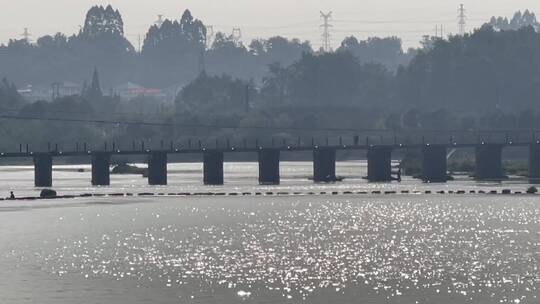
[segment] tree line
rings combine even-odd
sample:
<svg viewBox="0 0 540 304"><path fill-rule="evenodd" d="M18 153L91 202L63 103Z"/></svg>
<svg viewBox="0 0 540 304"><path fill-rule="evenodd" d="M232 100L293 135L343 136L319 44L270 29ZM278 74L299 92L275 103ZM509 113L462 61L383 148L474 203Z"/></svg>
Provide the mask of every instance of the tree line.
<svg viewBox="0 0 540 304"><path fill-rule="evenodd" d="M196 19L188 9L176 20L165 20L160 24L152 25L144 37L140 52L125 36L123 19L120 12L109 5L92 7L87 13L84 24L78 33L68 36L62 33L40 37L34 43L21 39L14 39L0 46L0 75L6 76L19 85L34 84L50 85L52 81L69 81L81 83L85 80L89 70L98 67L102 73L102 83L106 89L129 81L153 88L165 88L187 84L198 76L202 70L214 75L226 74L246 80L260 81L265 75L269 64L277 63L286 66L299 59L303 53L315 53L309 42L277 36L266 39L256 39L246 44L236 39L230 34L220 32L210 36L203 21ZM401 40L395 37L385 38L376 38L360 41L353 37L348 37L342 45L358 56L361 61L369 62L374 61L395 69L400 64L406 64L411 57L402 50Z"/></svg>
<svg viewBox="0 0 540 304"><path fill-rule="evenodd" d="M0 110L6 114L29 118L65 118L89 121L82 123L33 119L27 120L0 120L0 148L5 149L20 143L32 142L43 145L50 141L101 143L108 140L141 141L157 143L162 139L184 142L200 137L211 142L228 138L240 142L244 139L275 137L291 141L299 137L334 136L339 133L354 134L350 130L373 129L414 133L428 129L453 130L540 128L540 35L530 23L516 29L499 29L489 23L465 36L451 36L446 39L434 38L415 51L403 52L395 39L371 39L363 42L350 37L334 53L314 52L307 42L293 41L278 37L253 41L247 49L228 35L218 34L211 47L206 46L204 25L186 12L179 21L166 21L151 28L140 53L136 52L124 38L121 15L111 8L96 7L91 10L84 27L79 34L65 39L60 36L39 39L37 45L14 42L0 48L2 53L21 43L23 50L40 53L45 44L52 49L58 47L58 59L73 59L62 52L72 52L87 59L99 52L110 61L97 57L98 68L89 63L64 66L64 73L81 73L85 79L91 77L81 95L58 98L52 102L25 103L11 79L0 82ZM148 81L179 81L177 70L159 60L183 62L197 71L178 94L174 106L163 106L146 97L125 101L105 91L103 83L127 71L113 71L113 67L135 58L144 58L148 75L154 67L162 72ZM109 53L105 47L79 54L78 45L92 45L97 40L117 51ZM242 58L262 59L250 73L244 66L231 64ZM376 52L369 46L381 42L395 46L395 52ZM205 53L206 69L199 70L197 66L201 50ZM178 53L190 55L193 60L187 60ZM144 121L156 124L122 123ZM211 64L218 56L222 56L216 65ZM253 76L254 71L260 71L259 79ZM110 123L90 122L97 119ZM103 62L109 63L110 67L103 67ZM229 71L222 67L233 66Z"/></svg>

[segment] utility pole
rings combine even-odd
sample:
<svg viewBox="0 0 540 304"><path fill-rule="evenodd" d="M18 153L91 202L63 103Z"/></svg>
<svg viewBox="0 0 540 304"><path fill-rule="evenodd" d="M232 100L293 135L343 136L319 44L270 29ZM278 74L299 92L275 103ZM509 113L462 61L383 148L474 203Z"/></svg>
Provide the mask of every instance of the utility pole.
<svg viewBox="0 0 540 304"><path fill-rule="evenodd" d="M440 38L443 39L444 39L444 31L442 23L440 26Z"/></svg>
<svg viewBox="0 0 540 304"><path fill-rule="evenodd" d="M51 84L51 96L52 94L51 99L52 97L51 101L53 101L61 97L60 94L60 89L61 83L59 82L55 82Z"/></svg>
<svg viewBox="0 0 540 304"><path fill-rule="evenodd" d="M465 34L466 30L466 11L464 7L464 4L461 4L459 9L458 10L458 31L460 36L462 36Z"/></svg>
<svg viewBox="0 0 540 304"><path fill-rule="evenodd" d="M330 28L334 26L329 23L329 22L332 16L332 12L325 13L321 11L320 13L323 20L323 24L320 26L323 30L322 39L322 48L324 52L331 52L332 50L331 43L331 39Z"/></svg>
<svg viewBox="0 0 540 304"><path fill-rule="evenodd" d="M435 37L439 39L444 39L444 34L443 25L436 25L435 28Z"/></svg>
<svg viewBox="0 0 540 304"><path fill-rule="evenodd" d="M29 43L30 43L30 39L31 35L28 28L24 28L24 30L22 34L21 35L26 42Z"/></svg>

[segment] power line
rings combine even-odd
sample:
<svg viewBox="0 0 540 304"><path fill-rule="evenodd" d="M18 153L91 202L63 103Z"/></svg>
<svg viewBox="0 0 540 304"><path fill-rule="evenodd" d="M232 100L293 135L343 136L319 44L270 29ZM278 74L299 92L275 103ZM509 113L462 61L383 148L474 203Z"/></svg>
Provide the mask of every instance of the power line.
<svg viewBox="0 0 540 304"><path fill-rule="evenodd" d="M313 128L291 127L277 127L255 126L241 126L225 125L203 124L189 124L167 123L150 122L140 121L122 121L94 119L61 118L12 115L0 115L0 119L31 121L65 122L77 123L96 124L123 125L152 126L150 127L175 127L190 128L213 129L226 129L239 130L243 129L252 130L273 130L288 131L286 130L295 131L330 131L353 132L358 131L357 129L347 128ZM378 131L375 129L370 129L364 131Z"/></svg>
<svg viewBox="0 0 540 304"><path fill-rule="evenodd" d="M238 126L192 124L162 123L148 122L99 120L85 119L61 118L49 118L28 116L6 115L0 115L0 119L31 121L67 122L78 123L101 124L126 125L150 126L159 127L174 127L193 128L216 129L227 129L238 130L242 129L261 130L299 131L322 131L345 132L353 132L356 134L364 132L395 132L395 130L387 129L365 128L318 128L296 127L276 127L254 126ZM478 129L474 130L464 129L426 129L420 130L426 132L445 132L478 133L502 134L512 132L540 132L540 129L533 128L529 129L517 128L519 129Z"/></svg>
<svg viewBox="0 0 540 304"><path fill-rule="evenodd" d="M334 26L329 23L329 22L332 16L332 12L325 13L321 11L320 13L322 20L323 18L323 23L321 26L323 29L322 40L323 48L324 52L330 52L332 51L331 44L331 39L330 28Z"/></svg>
<svg viewBox="0 0 540 304"><path fill-rule="evenodd" d="M405 24L431 24L435 22L442 22L446 23L455 21L455 19L449 19L427 20L366 20L358 19L360 20L350 19L334 19L331 21L338 23L346 23L369 24L396 24L400 25Z"/></svg>

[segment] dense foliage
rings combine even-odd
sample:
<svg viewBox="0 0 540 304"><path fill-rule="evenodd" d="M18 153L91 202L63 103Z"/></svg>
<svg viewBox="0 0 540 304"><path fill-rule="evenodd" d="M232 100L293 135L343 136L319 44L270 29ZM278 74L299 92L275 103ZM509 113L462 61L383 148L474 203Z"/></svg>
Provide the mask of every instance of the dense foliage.
<svg viewBox="0 0 540 304"><path fill-rule="evenodd" d="M140 52L127 40L124 34L124 24L120 12L109 6L95 6L88 11L84 24L79 33L69 36L59 33L41 37L34 43L24 40L12 40L6 45L0 45L0 77L7 76L19 86L30 84L47 86L56 81L69 81L82 84L90 70L97 66L102 73L102 85L107 90L112 87L130 82L153 88L168 88L186 84L198 77L203 70L212 75L226 74L246 80L253 79L258 82L267 74L269 64L277 63L287 66L299 59L303 53L314 53L310 43L296 39L288 39L278 36L267 39L255 39L246 45L232 36L221 32L211 36L203 22L195 18L187 9L178 20L166 20L162 23L151 26L143 40ZM350 48L352 53L360 57L362 62L375 62L383 64L394 70L398 64L406 64L410 58L401 49L401 41L396 38L382 39L374 38L364 42L351 37L358 45L348 43L343 48Z"/></svg>
<svg viewBox="0 0 540 304"><path fill-rule="evenodd" d="M494 17L490 20L489 24L494 30L499 31L504 30L502 31L513 30L518 30L525 27L533 27L536 32L540 31L540 24L537 20L536 15L528 10L522 13L521 11L516 12L512 19L509 19L505 17Z"/></svg>
<svg viewBox="0 0 540 304"><path fill-rule="evenodd" d="M502 28L503 21L486 25L465 36L452 36L447 39L431 38L425 40L422 49L403 52L398 38L371 38L363 42L349 36L335 53L314 52L309 43L280 37L252 41L247 47L230 35L219 33L209 42L204 24L186 11L178 21L170 20L150 28L140 53L124 38L122 19L119 12L109 7L92 7L79 34L68 37L61 34L42 37L34 45L22 40L15 40L0 48L0 72L10 76L0 83L0 106L5 113L23 118L0 121L1 148L12 147L19 143L31 142L44 145L49 141L70 143L86 141L101 144L104 140L158 142L162 139L186 140L199 137L209 140L280 137L295 141L298 136L333 135L332 129L376 129L398 131L413 134L425 129L450 130L540 128L540 33L536 32L534 14L526 12L508 22L512 27ZM51 102L25 103L10 80L19 83L46 81L50 83L54 79L90 79L81 95L58 98ZM165 87L183 83L173 105L162 104L146 96L123 100L105 90L112 82L141 81L152 86ZM86 123L66 122L61 119L82 120Z"/></svg>

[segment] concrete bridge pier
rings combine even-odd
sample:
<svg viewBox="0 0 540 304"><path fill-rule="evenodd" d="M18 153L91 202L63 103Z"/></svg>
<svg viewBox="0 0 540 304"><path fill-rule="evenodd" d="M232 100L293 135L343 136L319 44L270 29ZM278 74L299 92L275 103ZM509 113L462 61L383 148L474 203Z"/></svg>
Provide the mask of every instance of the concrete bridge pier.
<svg viewBox="0 0 540 304"><path fill-rule="evenodd" d="M93 152L91 156L92 168L92 186L110 186L110 164L111 154L108 152Z"/></svg>
<svg viewBox="0 0 540 304"><path fill-rule="evenodd" d="M34 161L35 185L37 187L52 187L52 171L53 159L51 154L47 153L38 153L40 154L35 154L33 159Z"/></svg>
<svg viewBox="0 0 540 304"><path fill-rule="evenodd" d="M532 183L539 184L540 182L540 144L538 143L534 143L529 146L529 171L528 173L530 182Z"/></svg>
<svg viewBox="0 0 540 304"><path fill-rule="evenodd" d="M369 182L389 182L393 180L392 173L392 147L373 146L368 149L367 155L368 163L368 176L367 178Z"/></svg>
<svg viewBox="0 0 540 304"><path fill-rule="evenodd" d="M223 171L224 156L223 152L217 151L205 151L203 155L204 177L204 185L224 185L224 169Z"/></svg>
<svg viewBox="0 0 540 304"><path fill-rule="evenodd" d="M149 185L167 185L167 152L151 152L148 156L148 181Z"/></svg>
<svg viewBox="0 0 540 304"><path fill-rule="evenodd" d="M331 148L316 148L313 152L314 182L334 182L337 180L336 173L336 150Z"/></svg>
<svg viewBox="0 0 540 304"><path fill-rule="evenodd" d="M476 147L475 156L476 154L476 180L498 180L506 178L502 164L502 153L503 145L499 144L481 144Z"/></svg>
<svg viewBox="0 0 540 304"><path fill-rule="evenodd" d="M280 151L277 149L263 149L258 152L259 172L259 183L262 185L280 185Z"/></svg>
<svg viewBox="0 0 540 304"><path fill-rule="evenodd" d="M423 168L423 175L422 177L424 182L435 183L443 183L448 181L447 172L447 151L446 146L442 145L427 145L423 147L422 156Z"/></svg>

